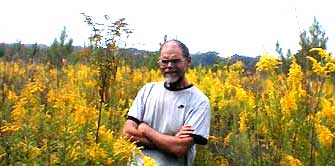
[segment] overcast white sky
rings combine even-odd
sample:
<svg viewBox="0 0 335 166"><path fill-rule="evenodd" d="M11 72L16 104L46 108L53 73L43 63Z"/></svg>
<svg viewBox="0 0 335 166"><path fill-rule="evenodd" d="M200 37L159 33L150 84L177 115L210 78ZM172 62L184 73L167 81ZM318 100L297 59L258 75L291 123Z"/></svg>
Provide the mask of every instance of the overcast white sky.
<svg viewBox="0 0 335 166"><path fill-rule="evenodd" d="M163 41L163 36L167 35L168 39L177 38L186 44L192 53L212 51L216 51L226 57L235 54L250 56L256 56L265 52L276 55L275 50L275 44L277 39L284 50L291 49L294 54L299 47L298 43L300 30L307 30L313 22L313 16L317 18L329 39L327 46L329 52L335 53L335 12L331 0L164 0L54 0L7 0L1 2L0 18L0 42L11 43L19 41L23 43L36 43L50 45L54 39L59 37L60 33L65 25L69 35L74 41L74 45L84 45L90 35L90 29L84 21L84 17L79 13L83 12L99 20L106 14L114 20L125 17L130 29L135 30L126 41L128 47L155 51L159 49L159 43Z"/></svg>

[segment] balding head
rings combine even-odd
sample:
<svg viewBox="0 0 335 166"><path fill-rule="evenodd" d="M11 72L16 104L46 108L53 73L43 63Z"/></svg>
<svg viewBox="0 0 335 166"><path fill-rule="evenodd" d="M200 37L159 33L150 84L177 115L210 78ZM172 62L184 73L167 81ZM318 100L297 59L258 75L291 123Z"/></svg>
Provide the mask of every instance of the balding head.
<svg viewBox="0 0 335 166"><path fill-rule="evenodd" d="M169 40L162 44L162 45L159 52L161 53L163 47L167 46L165 45L171 45L169 46L176 45L181 49L182 53L182 55L186 58L190 57L190 55L189 50L185 44L178 40L174 39L170 40Z"/></svg>

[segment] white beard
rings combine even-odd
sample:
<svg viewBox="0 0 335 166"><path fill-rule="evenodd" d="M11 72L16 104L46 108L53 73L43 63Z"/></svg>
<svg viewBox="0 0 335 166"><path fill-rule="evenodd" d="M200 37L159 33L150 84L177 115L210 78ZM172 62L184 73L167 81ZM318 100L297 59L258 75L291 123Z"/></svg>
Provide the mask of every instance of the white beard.
<svg viewBox="0 0 335 166"><path fill-rule="evenodd" d="M176 83L179 79L179 77L174 77L169 74L168 73L165 77L165 79L166 83L171 84L172 83Z"/></svg>

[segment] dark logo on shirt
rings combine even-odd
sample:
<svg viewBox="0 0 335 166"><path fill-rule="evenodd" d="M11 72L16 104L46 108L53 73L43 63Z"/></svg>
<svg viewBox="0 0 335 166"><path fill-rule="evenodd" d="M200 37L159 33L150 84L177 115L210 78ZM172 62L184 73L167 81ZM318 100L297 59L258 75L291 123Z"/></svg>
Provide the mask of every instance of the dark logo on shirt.
<svg viewBox="0 0 335 166"><path fill-rule="evenodd" d="M181 109L185 107L186 106L182 105L180 105L176 108Z"/></svg>

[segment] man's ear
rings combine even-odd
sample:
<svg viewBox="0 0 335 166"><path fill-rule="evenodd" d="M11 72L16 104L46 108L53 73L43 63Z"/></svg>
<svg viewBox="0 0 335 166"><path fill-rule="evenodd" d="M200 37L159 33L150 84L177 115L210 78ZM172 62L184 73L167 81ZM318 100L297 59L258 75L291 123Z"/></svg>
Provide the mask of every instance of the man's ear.
<svg viewBox="0 0 335 166"><path fill-rule="evenodd" d="M191 56L189 56L186 58L187 64L188 68L191 64Z"/></svg>
<svg viewBox="0 0 335 166"><path fill-rule="evenodd" d="M190 63L191 63L191 58L192 60L191 56L188 56L187 58L187 62Z"/></svg>

